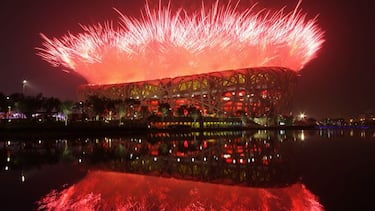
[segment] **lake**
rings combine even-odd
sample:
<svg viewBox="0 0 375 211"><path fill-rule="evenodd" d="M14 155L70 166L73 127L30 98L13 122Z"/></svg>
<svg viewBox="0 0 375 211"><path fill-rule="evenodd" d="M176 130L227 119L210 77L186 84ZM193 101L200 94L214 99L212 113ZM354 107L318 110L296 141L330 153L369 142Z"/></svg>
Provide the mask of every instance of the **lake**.
<svg viewBox="0 0 375 211"><path fill-rule="evenodd" d="M135 136L94 137L85 137L70 139L13 139L0 140L0 210L7 210L375 210L372 193L375 188L375 131L368 129L325 129L323 130L260 130L238 131L214 131L183 133L158 132Z"/></svg>

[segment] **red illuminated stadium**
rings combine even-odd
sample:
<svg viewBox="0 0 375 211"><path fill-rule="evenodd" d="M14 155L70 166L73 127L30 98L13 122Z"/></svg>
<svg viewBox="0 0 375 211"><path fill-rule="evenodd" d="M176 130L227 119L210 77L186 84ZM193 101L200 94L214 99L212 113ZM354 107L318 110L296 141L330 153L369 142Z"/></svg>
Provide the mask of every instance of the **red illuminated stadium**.
<svg viewBox="0 0 375 211"><path fill-rule="evenodd" d="M256 10L256 6L240 11L235 4L221 5L218 1L211 6L203 5L201 11L191 14L181 9L174 13L169 6L152 9L146 3L142 18L137 19L120 14L119 28L108 23L82 27L83 32L75 35L68 34L60 38L49 38L42 34L44 42L38 53L42 58L54 66L77 72L85 78L89 84L80 87L79 94L84 99L91 95L95 95L117 99L138 99L142 106L148 106L149 111L156 111L160 103L168 103L174 111L182 106L193 106L204 114L221 114L233 116L239 113L255 117L270 116L287 112L297 73L314 57L324 41L323 32L316 24L316 19L309 19L297 7L289 13L282 9L278 11Z"/></svg>

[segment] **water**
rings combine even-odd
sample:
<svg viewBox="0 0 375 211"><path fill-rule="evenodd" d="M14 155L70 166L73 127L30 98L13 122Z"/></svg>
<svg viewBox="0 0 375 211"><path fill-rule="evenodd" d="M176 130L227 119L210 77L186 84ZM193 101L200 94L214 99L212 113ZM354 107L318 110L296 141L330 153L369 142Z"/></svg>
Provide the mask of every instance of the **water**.
<svg viewBox="0 0 375 211"><path fill-rule="evenodd" d="M375 189L375 131L371 130L310 130L230 131L182 133L156 133L135 137L107 137L47 140L0 140L0 210L84 210L119 210L266 210L375 210L371 192Z"/></svg>

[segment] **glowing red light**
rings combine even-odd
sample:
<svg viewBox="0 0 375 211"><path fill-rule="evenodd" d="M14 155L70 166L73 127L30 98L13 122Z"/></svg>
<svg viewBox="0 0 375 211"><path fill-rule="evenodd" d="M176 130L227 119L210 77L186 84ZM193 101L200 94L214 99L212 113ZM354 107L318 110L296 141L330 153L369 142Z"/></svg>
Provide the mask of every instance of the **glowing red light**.
<svg viewBox="0 0 375 211"><path fill-rule="evenodd" d="M208 146L208 142L207 141L203 141L203 147L205 150Z"/></svg>
<svg viewBox="0 0 375 211"><path fill-rule="evenodd" d="M169 6L152 9L146 4L143 14L143 18L137 19L120 14L119 29L110 24L99 24L91 26L82 26L83 32L75 35L70 33L60 38L49 38L42 34L43 43L41 48L37 48L38 54L45 60L54 66L75 71L84 77L89 83L98 84L107 84L133 82L204 73L215 71L265 66L279 66L298 71L308 62L315 57L323 42L323 31L316 25L316 19L307 19L305 14L300 11L299 4L291 13L285 13L282 9L275 12L265 10L257 11L252 7L240 12L234 5L226 5L220 6L218 1L210 7L202 6L201 10L193 14L189 14L182 9L176 12L172 12Z"/></svg>
<svg viewBox="0 0 375 211"><path fill-rule="evenodd" d="M185 148L188 148L189 145L187 140L185 140L183 144Z"/></svg>
<svg viewBox="0 0 375 211"><path fill-rule="evenodd" d="M324 209L315 196L302 184L295 184L288 187L278 188L254 188L222 185L180 180L169 178L154 177L121 173L94 171L90 171L86 177L81 181L59 192L53 191L45 196L38 202L39 206L39 210L281 210L309 210L318 211Z"/></svg>

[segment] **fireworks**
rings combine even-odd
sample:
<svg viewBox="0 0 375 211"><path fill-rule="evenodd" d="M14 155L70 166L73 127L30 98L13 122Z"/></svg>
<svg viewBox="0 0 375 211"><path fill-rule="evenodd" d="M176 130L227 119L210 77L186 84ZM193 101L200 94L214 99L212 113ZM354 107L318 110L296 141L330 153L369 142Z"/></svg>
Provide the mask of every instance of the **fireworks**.
<svg viewBox="0 0 375 211"><path fill-rule="evenodd" d="M315 57L323 42L323 31L316 25L316 19L309 19L301 11L298 6L288 14L282 9L275 12L264 10L256 11L255 6L241 11L234 5L230 4L222 6L217 2L208 7L203 4L202 9L198 12L190 14L182 9L173 12L169 6L152 9L146 4L141 18L137 19L120 14L119 26L115 27L109 22L92 26L82 26L82 33L74 35L70 33L60 38L49 38L42 34L43 43L41 48L37 48L38 54L45 60L54 66L75 71L84 77L91 84L108 84L141 81L180 76L251 67L274 66L286 67L298 72L308 62Z"/></svg>

